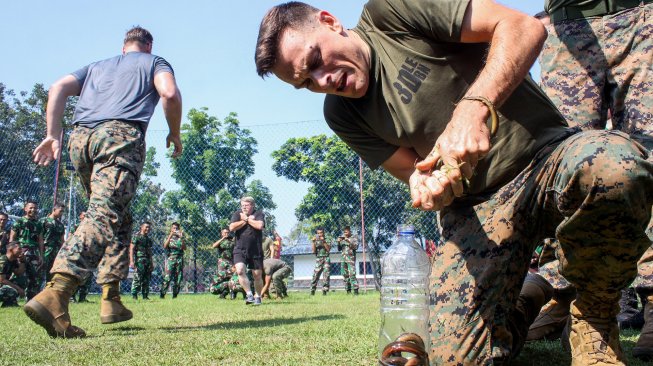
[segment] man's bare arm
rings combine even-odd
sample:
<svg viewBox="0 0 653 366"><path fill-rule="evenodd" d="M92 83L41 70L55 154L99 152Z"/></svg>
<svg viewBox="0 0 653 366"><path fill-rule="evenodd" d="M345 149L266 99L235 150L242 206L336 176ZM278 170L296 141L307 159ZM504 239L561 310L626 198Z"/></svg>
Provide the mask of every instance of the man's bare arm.
<svg viewBox="0 0 653 366"><path fill-rule="evenodd" d="M180 137L180 131L182 112L182 101L181 94L178 88L173 74L169 72L158 72L154 78L154 85L161 99L165 117L170 131L166 141L166 147L169 148L171 143L174 145L173 158L180 156L183 150L182 143Z"/></svg>
<svg viewBox="0 0 653 366"><path fill-rule="evenodd" d="M80 95L81 87L78 80L73 75L67 75L56 81L50 88L48 96L48 101L46 109L46 120L47 128L46 137L34 151L33 158L37 164L45 166L57 158L61 147L59 139L62 131L62 121L68 96Z"/></svg>

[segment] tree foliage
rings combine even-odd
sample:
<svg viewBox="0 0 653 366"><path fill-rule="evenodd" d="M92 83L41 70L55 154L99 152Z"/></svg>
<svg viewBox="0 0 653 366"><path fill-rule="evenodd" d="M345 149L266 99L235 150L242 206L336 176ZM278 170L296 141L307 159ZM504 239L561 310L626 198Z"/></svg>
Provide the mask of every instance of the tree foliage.
<svg viewBox="0 0 653 366"><path fill-rule="evenodd" d="M35 84L30 92L21 92L17 94L0 83L0 149L0 206L0 210L6 210L15 214L22 214L22 203L28 199L36 200L40 205L43 213L49 211L53 204L56 162L46 167L38 167L32 161L32 152L45 136L45 113L48 97L48 91L40 84ZM57 202L67 202L67 198L71 171L65 169L65 164L68 160L68 152L65 148L71 128L64 128L64 138L57 196ZM74 110L75 98L69 98L65 108L63 122L64 126L70 126ZM75 191L80 196L72 202L79 202L81 208L86 203L83 192Z"/></svg>

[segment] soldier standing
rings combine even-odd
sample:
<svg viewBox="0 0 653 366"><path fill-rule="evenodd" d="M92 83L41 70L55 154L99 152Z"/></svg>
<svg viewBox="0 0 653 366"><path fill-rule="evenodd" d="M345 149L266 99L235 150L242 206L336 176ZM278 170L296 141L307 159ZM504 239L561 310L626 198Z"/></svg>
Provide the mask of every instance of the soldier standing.
<svg viewBox="0 0 653 366"><path fill-rule="evenodd" d="M180 229L179 223L175 222L171 225L171 230L164 244L164 248L167 254L166 274L162 286L160 293L160 298L164 298L170 284L172 281L173 298L176 298L180 290L181 284L183 277L183 262L184 252L186 248L185 240L183 230Z"/></svg>
<svg viewBox="0 0 653 366"><path fill-rule="evenodd" d="M56 256L64 240L65 228L60 219L62 217L65 206L62 204L56 204L53 209L50 215L45 217L40 220L43 229L44 249L44 260L43 269L46 275L48 282L51 278L50 272Z"/></svg>
<svg viewBox="0 0 653 366"><path fill-rule="evenodd" d="M149 236L151 226L151 222L145 222L141 224L140 230L138 235L132 239L129 252L130 260L130 268L135 269L131 292L133 299L137 299L140 290L143 300L149 300L149 291L151 276L153 268L152 250L154 242Z"/></svg>
<svg viewBox="0 0 653 366"><path fill-rule="evenodd" d="M316 230L316 234L312 240L312 248L313 252L316 256L316 259L314 271L311 283L311 295L314 295L315 293L320 275L323 273L323 295L327 295L330 288L330 254L331 244L326 241L324 234L324 230L321 228Z"/></svg>
<svg viewBox="0 0 653 366"><path fill-rule="evenodd" d="M42 233L43 229L37 218L38 208L37 203L30 200L25 203L24 209L25 215L15 221L12 227L10 237L10 242L18 241L22 249L25 250L25 271L23 277L26 290L26 297L28 301L38 293L40 288L41 269L43 264L43 260L44 246Z"/></svg>
<svg viewBox="0 0 653 366"><path fill-rule="evenodd" d="M130 204L136 190L145 159L145 132L157 103L161 99L170 132L166 140L167 146L174 145L173 159L183 153L180 136L181 108L181 96L176 84L173 69L164 58L152 55L153 37L149 31L137 26L127 31L120 55L88 65L58 80L50 87L47 109L47 136L33 152L34 161L41 165L47 165L57 157L60 150L61 123L67 97L79 95L74 116L74 128L69 139L71 160L89 198L87 217L63 245L56 258L52 269L53 277L44 290L23 307L28 316L47 331L51 337L77 338L86 336L84 331L72 325L68 311L69 300L81 282L87 280L94 270L98 269L97 283L102 285L100 316L102 324L115 323L131 319L133 315L120 301L120 281L127 277L129 262L128 253L132 227Z"/></svg>
<svg viewBox="0 0 653 366"><path fill-rule="evenodd" d="M73 301L79 303L88 302L87 297L93 277L92 272L85 280L81 282L72 298ZM82 211L79 215L79 222L73 226L73 228L69 236L73 234L77 229L81 223L85 218L86 212Z"/></svg>
<svg viewBox="0 0 653 366"><path fill-rule="evenodd" d="M355 295L359 295L359 286L356 277L356 255L359 245L356 237L352 236L350 226L345 226L343 230L343 236L338 237L338 249L341 251L342 261L341 269L345 288L348 294L353 290Z"/></svg>
<svg viewBox="0 0 653 366"><path fill-rule="evenodd" d="M0 302L2 303L1 307L18 306L17 300L19 296L25 296L25 291L21 287L9 280L12 275L19 276L23 274L25 270L24 255L22 250L18 242L10 242L7 246L7 250L6 254L0 254Z"/></svg>

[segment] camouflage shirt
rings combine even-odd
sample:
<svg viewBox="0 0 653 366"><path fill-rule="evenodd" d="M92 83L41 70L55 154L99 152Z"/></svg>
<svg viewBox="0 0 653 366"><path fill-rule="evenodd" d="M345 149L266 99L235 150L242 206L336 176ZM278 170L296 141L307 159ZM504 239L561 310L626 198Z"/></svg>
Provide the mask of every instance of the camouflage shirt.
<svg viewBox="0 0 653 366"><path fill-rule="evenodd" d="M348 238L346 238L350 241L348 242L343 239L338 241L338 248L341 252L342 256L351 256L355 255L356 251L358 248L358 242L356 237L355 236L351 236Z"/></svg>
<svg viewBox="0 0 653 366"><path fill-rule="evenodd" d="M184 251L183 250L183 243L181 237L175 234L171 237L167 250L166 251L166 252L168 256L183 256Z"/></svg>
<svg viewBox="0 0 653 366"><path fill-rule="evenodd" d="M328 253L326 246L328 241L315 238L314 241L315 243L316 253L315 253L317 257L328 257L329 255L329 251Z"/></svg>
<svg viewBox="0 0 653 366"><path fill-rule="evenodd" d="M233 261L233 252L234 246L235 244L233 239L225 239L219 244L217 248L218 250L218 258L226 259L231 261L232 259Z"/></svg>
<svg viewBox="0 0 653 366"><path fill-rule="evenodd" d="M19 264L17 260L13 261L9 260L7 256L3 254L4 255L0 255L0 275L4 275L6 280L8 280L15 271L19 268Z"/></svg>
<svg viewBox="0 0 653 366"><path fill-rule="evenodd" d="M42 234L43 230L41 223L37 219L32 220L25 217L21 217L14 222L12 228L16 233L16 238L20 243L22 247L26 247L30 249L39 249L39 238Z"/></svg>
<svg viewBox="0 0 653 366"><path fill-rule="evenodd" d="M65 232L65 228L62 222L56 219L47 216L39 220L42 227L42 230L44 242L45 245L54 248L59 248L62 244L62 238Z"/></svg>
<svg viewBox="0 0 653 366"><path fill-rule="evenodd" d="M7 250L6 247L9 241L9 233L0 228L0 255L5 255Z"/></svg>
<svg viewBox="0 0 653 366"><path fill-rule="evenodd" d="M134 260L143 259L149 259L151 262L152 256L152 248L154 244L152 239L148 236L138 234L132 239L132 243L134 246L133 252L133 256Z"/></svg>

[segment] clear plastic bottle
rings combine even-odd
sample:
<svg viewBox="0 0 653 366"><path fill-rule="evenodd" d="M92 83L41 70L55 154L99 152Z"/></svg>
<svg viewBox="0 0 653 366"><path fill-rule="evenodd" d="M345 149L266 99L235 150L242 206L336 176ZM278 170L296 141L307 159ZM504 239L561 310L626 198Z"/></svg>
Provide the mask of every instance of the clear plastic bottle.
<svg viewBox="0 0 653 366"><path fill-rule="evenodd" d="M386 251L381 260L382 277L381 286L381 326L379 334L379 357L387 345L393 342L401 335L405 333L415 333L421 337L425 345L425 350L428 355L430 342L429 331L429 288L430 260L427 254L414 239L415 232L413 225L399 225L395 241L390 248Z"/></svg>

